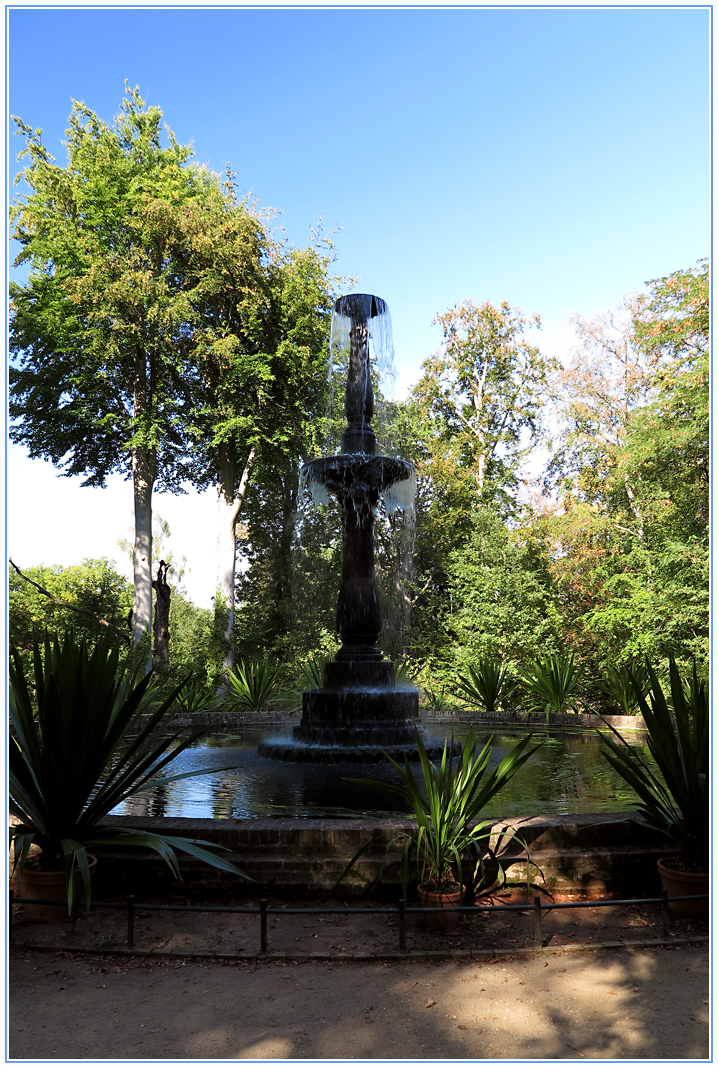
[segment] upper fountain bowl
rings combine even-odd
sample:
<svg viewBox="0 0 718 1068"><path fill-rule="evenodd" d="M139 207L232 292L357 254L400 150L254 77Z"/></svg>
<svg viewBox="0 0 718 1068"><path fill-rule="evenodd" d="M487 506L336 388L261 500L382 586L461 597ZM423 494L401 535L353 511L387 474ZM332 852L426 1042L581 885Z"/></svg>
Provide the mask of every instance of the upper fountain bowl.
<svg viewBox="0 0 718 1068"><path fill-rule="evenodd" d="M360 453L356 454L340 454L311 461L304 466L308 483L319 483L331 492L340 497L366 491L376 498L396 483L410 479L416 470L411 463L394 457L376 456Z"/></svg>

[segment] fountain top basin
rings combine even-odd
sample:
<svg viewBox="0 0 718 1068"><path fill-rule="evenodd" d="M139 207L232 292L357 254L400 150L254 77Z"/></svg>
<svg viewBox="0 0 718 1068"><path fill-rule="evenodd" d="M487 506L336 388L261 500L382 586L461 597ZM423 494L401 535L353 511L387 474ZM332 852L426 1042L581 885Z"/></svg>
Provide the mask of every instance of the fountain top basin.
<svg viewBox="0 0 718 1068"><path fill-rule="evenodd" d="M309 482L318 482L334 493L340 493L362 488L372 491L378 495L396 483L410 479L415 470L414 465L398 458L358 453L354 454L339 454L310 461L303 467Z"/></svg>

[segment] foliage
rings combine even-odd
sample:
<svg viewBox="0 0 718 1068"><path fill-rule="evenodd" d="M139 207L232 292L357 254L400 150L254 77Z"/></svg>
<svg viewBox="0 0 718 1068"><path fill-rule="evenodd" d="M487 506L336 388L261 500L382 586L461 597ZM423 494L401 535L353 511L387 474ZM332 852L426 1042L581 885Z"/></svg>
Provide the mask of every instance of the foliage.
<svg viewBox="0 0 718 1068"><path fill-rule="evenodd" d="M449 712L455 710L455 702L447 692L447 687L445 683L436 688L426 681L422 681L421 686L424 697L424 703L427 710L439 712Z"/></svg>
<svg viewBox="0 0 718 1068"><path fill-rule="evenodd" d="M301 666L304 679L309 689L314 689L323 688L325 683L325 668L328 658L320 654L310 655Z"/></svg>
<svg viewBox="0 0 718 1068"><path fill-rule="evenodd" d="M457 690L464 699L489 712L496 711L500 703L505 707L516 688L516 683L512 681L508 667L498 659L487 657L479 660L476 666L468 665L466 674L458 675Z"/></svg>
<svg viewBox="0 0 718 1068"><path fill-rule="evenodd" d="M395 681L397 686L409 686L413 685L417 682L418 674L417 667L409 658L403 658L394 662L394 671Z"/></svg>
<svg viewBox="0 0 718 1068"><path fill-rule="evenodd" d="M621 665L617 667L608 664L605 677L601 684L603 690L610 699L618 705L621 714L626 716L635 715L639 706L635 686L639 687L642 694L646 694L649 680L644 666L638 662L633 662L628 665Z"/></svg>
<svg viewBox="0 0 718 1068"><path fill-rule="evenodd" d="M539 539L529 531L521 528L510 530L496 514L485 507L475 510L468 535L449 556L444 570L450 598L444 597L441 624L455 661L466 666L486 657L515 661L538 655L543 651L554 652L560 647L560 620L549 576L547 554Z"/></svg>
<svg viewBox="0 0 718 1068"><path fill-rule="evenodd" d="M229 685L229 701L232 708L244 711L257 712L263 711L275 688L280 670L277 664L267 661L240 661L235 671L227 671L227 678Z"/></svg>
<svg viewBox="0 0 718 1068"><path fill-rule="evenodd" d="M562 653L550 657L536 660L529 669L521 672L520 681L526 695L527 703L526 713L534 711L545 711L547 724L551 713L562 713L575 704L575 694L580 678L580 670L575 666L573 654Z"/></svg>
<svg viewBox="0 0 718 1068"><path fill-rule="evenodd" d="M523 456L539 433L541 405L549 371L553 364L523 337L525 329L541 327L537 314L527 319L520 310L503 301L498 307L487 302L477 305L467 300L435 318L444 331L443 350L423 363L423 376L412 394L430 426L430 448L434 458L444 465L460 466L468 492L486 502L495 500L510 508L512 502L507 492L516 486L518 469Z"/></svg>
<svg viewBox="0 0 718 1068"><path fill-rule="evenodd" d="M13 648L10 675L10 714L13 731L10 744L10 812L22 822L9 831L14 847L16 872L21 875L33 842L40 846L39 863L44 870L65 870L69 912L73 907L75 866L80 869L89 910L90 884L87 850L98 845L143 846L159 852L177 878L181 878L175 850L180 850L221 869L242 876L236 867L210 852L211 843L145 831L100 826L100 821L125 800L139 791L208 771L166 775L173 761L209 728L185 733L170 730L177 711L177 689L154 709L142 726L139 718L146 712L151 673L139 680L119 666L119 655L105 636L91 649L71 632L33 648L36 707L32 703L19 652Z"/></svg>
<svg viewBox="0 0 718 1068"><path fill-rule="evenodd" d="M48 591L56 599L91 614L84 615L63 606L47 597L11 569L8 575L8 620L9 638L19 652L27 675L31 668L34 637L37 632L62 632L71 628L91 645L108 632L93 616L105 619L129 637L128 614L132 607L132 588L109 559L85 559L81 564L66 567L41 565L22 569L25 575Z"/></svg>
<svg viewBox="0 0 718 1068"><path fill-rule="evenodd" d="M491 751L491 738L478 754L472 726L456 757L453 737L445 743L438 769L430 762L419 731L415 728L423 784L427 797L423 795L405 753L403 768L386 753L387 758L401 777L404 786L368 779L352 780L373 787L380 787L398 795L412 807L417 824L417 832L396 836L389 843L389 849L397 841L404 841L401 875L403 897L407 898L412 856L415 852L419 884L429 890L454 891L461 871L461 858L463 853L473 858L475 879L478 883L484 879L484 854L492 855L489 845L491 823L480 818L483 809L540 746L528 747L533 735L528 735L514 746L493 771L488 774ZM340 881L371 842L367 843L352 859L342 875Z"/></svg>
<svg viewBox="0 0 718 1068"><path fill-rule="evenodd" d="M177 704L181 712L188 715L192 715L215 712L218 708L218 702L216 694L210 690L200 681L190 680L182 686L177 695Z"/></svg>
<svg viewBox="0 0 718 1068"><path fill-rule="evenodd" d="M671 657L669 667L671 708L653 666L647 663L650 688L647 701L638 678L632 676L636 699L649 731L648 746L662 777L662 782L644 758L614 728L610 728L613 738L600 734L608 749L604 756L613 769L634 789L640 800L638 808L643 821L666 837L681 850L682 871L708 871L710 805L709 776L709 710L706 684L698 677L695 662L690 680L685 688L675 661Z"/></svg>

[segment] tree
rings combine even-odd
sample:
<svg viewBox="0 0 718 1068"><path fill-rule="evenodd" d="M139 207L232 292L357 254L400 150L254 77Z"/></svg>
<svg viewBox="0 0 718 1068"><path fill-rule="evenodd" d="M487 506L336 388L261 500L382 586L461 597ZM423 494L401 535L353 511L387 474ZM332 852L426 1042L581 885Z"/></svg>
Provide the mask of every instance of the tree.
<svg viewBox="0 0 718 1068"><path fill-rule="evenodd" d="M224 225L202 227L204 279L197 292L202 321L201 373L204 392L197 411L198 438L193 475L196 485L218 485L220 568L216 605L218 616L225 613L226 665L232 667L238 521L246 501L265 502L265 490L276 497L282 517L278 534L275 601L279 605L287 594L290 550L302 459L315 455L323 438L328 388L328 348L330 316L338 280L329 274L334 255L332 243L315 231L313 244L304 249L276 244L265 231L252 256L241 254L248 241L230 189L223 203ZM238 268L242 263L252 267L243 274ZM267 511L262 511L264 523L270 523ZM247 497L253 483L256 491Z"/></svg>
<svg viewBox="0 0 718 1068"><path fill-rule="evenodd" d="M548 374L555 364L522 336L526 328L541 327L538 315L527 316L504 301L497 307L486 301L478 306L468 299L435 319L444 329L443 351L424 361L422 377L411 395L429 424L432 468L446 467L448 476L461 478L473 501L500 503L511 511L511 492L517 487L521 462L539 435L541 407L545 399Z"/></svg>
<svg viewBox="0 0 718 1068"><path fill-rule="evenodd" d="M8 624L10 641L17 647L27 670L31 663L34 634L61 633L71 629L92 645L109 631L116 641L125 632L129 638L131 632L127 622L132 603L132 588L111 561L86 559L80 564L66 567L37 565L23 569L23 577L13 568L9 574Z"/></svg>
<svg viewBox="0 0 718 1068"><path fill-rule="evenodd" d="M546 525L554 546L553 570L559 590L565 629L597 666L647 655L656 660L671 654L685 661L694 656L705 662L708 653L709 493L709 279L707 263L700 261L696 267L647 283L648 291L624 304L630 314L608 345L604 318L590 329L580 323L584 360L575 360L566 378L566 425L559 459L553 462L554 474L560 470L561 509Z"/></svg>
<svg viewBox="0 0 718 1068"><path fill-rule="evenodd" d="M188 474L186 442L192 429L193 354L196 343L191 289L196 280L186 266L185 224L201 200L216 190L216 177L190 163L192 148L179 145L168 129L168 145L161 145L161 109L146 106L136 90L127 89L119 114L109 126L82 103L74 102L67 132L67 167L58 166L41 141L41 133L15 118L29 163L19 176L28 188L11 208L12 236L21 246L14 265L29 265L27 283L11 282L11 352L15 361L10 371L11 437L27 446L31 456L48 458L68 475L85 475L84 485L103 486L111 471L132 474L135 508L133 628L136 643L151 624L151 504L153 488L178 492Z"/></svg>

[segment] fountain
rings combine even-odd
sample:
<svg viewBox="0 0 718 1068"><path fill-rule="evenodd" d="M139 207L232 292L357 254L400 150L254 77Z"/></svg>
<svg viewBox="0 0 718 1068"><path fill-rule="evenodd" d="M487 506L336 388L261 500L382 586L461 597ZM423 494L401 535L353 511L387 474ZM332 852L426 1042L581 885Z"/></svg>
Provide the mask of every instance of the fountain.
<svg viewBox="0 0 718 1068"><path fill-rule="evenodd" d="M334 661L325 665L324 686L303 693L303 714L290 739L270 739L259 744L258 754L280 760L322 762L381 762L383 750L400 761L405 752L411 759L418 760L414 726L418 721L418 693L412 686L396 686L393 663L382 655L377 643L381 627L374 558L374 509L382 496L390 507L412 508L416 473L411 462L376 454L376 437L370 425L374 411L369 342L385 353L391 344L391 322L387 305L382 299L368 294L354 294L341 297L335 304L332 325L332 338L348 343L349 355L345 405L346 424L339 454L306 463L303 474L316 502L326 500L327 491L337 496L342 508L342 570L337 612L337 628L343 643ZM419 726L430 757L438 757L443 747L429 742Z"/></svg>

